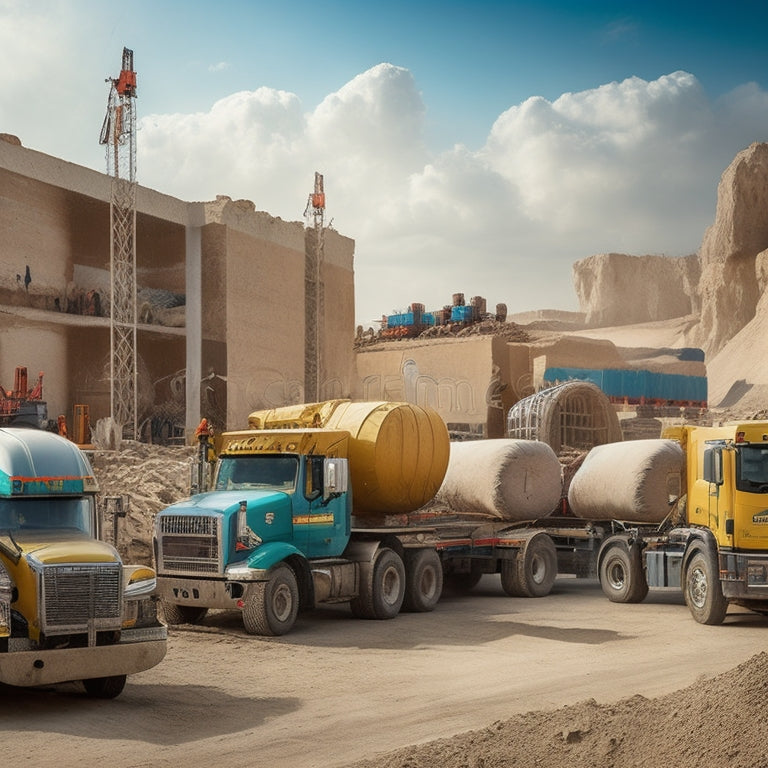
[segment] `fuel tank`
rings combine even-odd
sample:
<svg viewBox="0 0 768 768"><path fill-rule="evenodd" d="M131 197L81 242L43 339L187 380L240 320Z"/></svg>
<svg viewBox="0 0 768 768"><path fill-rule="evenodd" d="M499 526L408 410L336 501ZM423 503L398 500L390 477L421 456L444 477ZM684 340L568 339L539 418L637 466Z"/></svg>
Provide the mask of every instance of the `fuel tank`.
<svg viewBox="0 0 768 768"><path fill-rule="evenodd" d="M403 402L333 400L311 404L304 404L255 412L249 415L249 427L256 429L317 429L343 430L350 435L348 454L353 495L354 514L361 518L407 513L422 506L432 499L442 482L448 463L450 445L447 427L434 410Z"/></svg>

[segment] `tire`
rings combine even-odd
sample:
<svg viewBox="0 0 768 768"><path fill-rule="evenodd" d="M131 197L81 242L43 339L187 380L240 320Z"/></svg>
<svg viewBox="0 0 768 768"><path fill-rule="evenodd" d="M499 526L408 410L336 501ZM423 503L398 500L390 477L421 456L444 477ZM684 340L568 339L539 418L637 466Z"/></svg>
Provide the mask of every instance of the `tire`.
<svg viewBox="0 0 768 768"><path fill-rule="evenodd" d="M428 612L434 610L442 594L443 582L442 564L437 551L430 549L421 549L410 553L405 562L406 584L402 610L414 612Z"/></svg>
<svg viewBox="0 0 768 768"><path fill-rule="evenodd" d="M243 622L246 633L264 636L277 636L284 635L292 629L298 614L299 604L299 593L295 573L287 564L280 564L272 569L269 581L256 583L250 589L243 612Z"/></svg>
<svg viewBox="0 0 768 768"><path fill-rule="evenodd" d="M518 567L516 559L506 559L501 561L500 576L502 588L507 595L511 597L525 597L518 579Z"/></svg>
<svg viewBox="0 0 768 768"><path fill-rule="evenodd" d="M708 552L698 549L692 556L685 570L684 583L684 593L685 601L692 615L697 622L707 625L721 625L727 612L728 603L722 592L714 556Z"/></svg>
<svg viewBox="0 0 768 768"><path fill-rule="evenodd" d="M177 605L163 600L162 605L166 623L170 625L189 624L195 624L201 621L207 613L208 609L194 606Z"/></svg>
<svg viewBox="0 0 768 768"><path fill-rule="evenodd" d="M84 687L87 695L92 698L109 699L117 697L122 691L126 683L126 675L118 675L114 676L88 679L82 681Z"/></svg>
<svg viewBox="0 0 768 768"><path fill-rule="evenodd" d="M524 550L516 559L502 562L502 585L506 592L512 596L533 597L542 597L549 594L557 576L557 555L555 546L552 540L548 535L542 533L536 535L529 540ZM509 572L513 567L516 571L514 575Z"/></svg>
<svg viewBox="0 0 768 768"><path fill-rule="evenodd" d="M350 602L352 612L357 618L384 620L394 618L400 611L404 600L406 579L403 561L394 551L388 548L382 548L378 552L368 576L361 579L360 594Z"/></svg>
<svg viewBox="0 0 768 768"><path fill-rule="evenodd" d="M648 585L642 569L641 555L636 547L627 548L623 541L618 541L608 546L601 562L599 576L602 590L611 602L620 603L638 603L644 600L648 592Z"/></svg>

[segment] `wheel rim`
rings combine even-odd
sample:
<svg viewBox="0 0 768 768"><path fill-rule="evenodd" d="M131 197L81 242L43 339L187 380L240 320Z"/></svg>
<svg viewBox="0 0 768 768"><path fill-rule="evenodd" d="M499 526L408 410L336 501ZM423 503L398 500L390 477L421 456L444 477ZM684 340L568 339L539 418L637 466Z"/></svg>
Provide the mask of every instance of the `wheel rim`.
<svg viewBox="0 0 768 768"><path fill-rule="evenodd" d="M272 603L273 611L275 616L280 622L284 622L290 617L293 605L292 595L289 586L285 584L280 584L273 594Z"/></svg>
<svg viewBox="0 0 768 768"><path fill-rule="evenodd" d="M547 572L545 559L536 554L531 562L531 576L533 583L540 584L545 581Z"/></svg>
<svg viewBox="0 0 768 768"><path fill-rule="evenodd" d="M390 605L395 605L399 597L401 584L400 579L400 575L395 567L388 567L383 575L382 584L382 598Z"/></svg>
<svg viewBox="0 0 768 768"><path fill-rule="evenodd" d="M701 568L697 567L691 570L688 580L690 600L696 608L700 609L704 607L706 602L708 587L706 575Z"/></svg>
<svg viewBox="0 0 768 768"><path fill-rule="evenodd" d="M435 595L437 581L435 573L432 568L426 568L423 573L420 582L420 589L423 596L427 598L431 598Z"/></svg>
<svg viewBox="0 0 768 768"><path fill-rule="evenodd" d="M607 569L608 583L613 590L620 591L625 587L626 581L626 576L624 567L619 561L610 563Z"/></svg>

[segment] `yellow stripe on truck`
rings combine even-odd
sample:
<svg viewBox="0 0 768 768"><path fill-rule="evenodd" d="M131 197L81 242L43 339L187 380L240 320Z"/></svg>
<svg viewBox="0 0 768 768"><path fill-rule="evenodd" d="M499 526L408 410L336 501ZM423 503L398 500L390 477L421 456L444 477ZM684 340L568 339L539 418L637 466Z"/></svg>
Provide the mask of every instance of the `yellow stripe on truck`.
<svg viewBox="0 0 768 768"><path fill-rule="evenodd" d="M321 524L325 525L332 524L334 520L333 514L324 514L320 515L301 515L293 517L293 525L316 525Z"/></svg>

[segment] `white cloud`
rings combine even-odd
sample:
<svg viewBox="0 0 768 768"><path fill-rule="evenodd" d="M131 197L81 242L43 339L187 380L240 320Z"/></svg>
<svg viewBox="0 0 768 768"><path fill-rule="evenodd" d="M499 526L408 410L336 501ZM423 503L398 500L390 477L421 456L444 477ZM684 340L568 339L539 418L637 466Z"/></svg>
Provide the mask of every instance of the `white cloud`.
<svg viewBox="0 0 768 768"><path fill-rule="evenodd" d="M98 146L98 138L109 92L104 80L108 75L118 76L121 50L114 51L114 71L104 71L94 55L99 37L94 31L95 22L91 0L80 0L80 14L73 13L71 3L64 0L42 0L33 4L18 0L0 0L0 130L17 135L25 146L37 148L61 145L61 156L70 161L89 164L87 158L97 162L100 170L106 166L98 161L102 153Z"/></svg>
<svg viewBox="0 0 768 768"><path fill-rule="evenodd" d="M355 77L310 111L294 93L264 87L225 96L200 113L140 115L138 177L140 183L187 200L207 200L221 194L253 200L257 208L288 220L300 220L317 170L324 174L329 217L340 232L356 239L357 316L364 322L417 300L432 308L449 302L453 292L486 296L489 306L505 301L511 310L547 307L576 308L571 282L572 262L603 250L680 255L695 251L714 214L718 178L736 153L753 141L768 140L768 93L750 82L713 102L693 75L678 71L650 81L634 77L548 100L536 96L505 110L490 127L484 147L457 146L443 153L430 152L425 133L427 107L410 71L381 63ZM0 0L0 131L16 133L27 147L42 148L67 160L103 169L97 138L109 91L103 78L118 74L120 46L103 29L108 16L92 0L78 0L90 13L73 13L65 0L43 0L38 4ZM228 63L218 62L210 70L221 70Z"/></svg>
<svg viewBox="0 0 768 768"><path fill-rule="evenodd" d="M229 62L221 61L214 64L209 65L208 71L214 73L221 72L229 69L231 65Z"/></svg>
<svg viewBox="0 0 768 768"><path fill-rule="evenodd" d="M571 266L576 260L600 251L684 255L697 249L706 226L713 220L717 179L735 154L750 142L767 138L760 127L768 124L768 95L752 83L711 104L694 75L679 71L650 82L634 77L549 101L536 96L503 112L491 128L485 146L474 152L460 145L440 155L429 155L423 134L424 104L409 71L383 63L359 75L306 114L296 95L266 88L227 96L203 114L150 116L140 121L141 182L186 199L212 199L217 193L252 199L258 208L290 220L300 219L316 170L324 173L329 215L340 232L356 239L357 314L362 323L418 300L433 308L450 302L453 292L485 296L490 306L505 301L511 311L547 307L576 308L571 285Z"/></svg>

